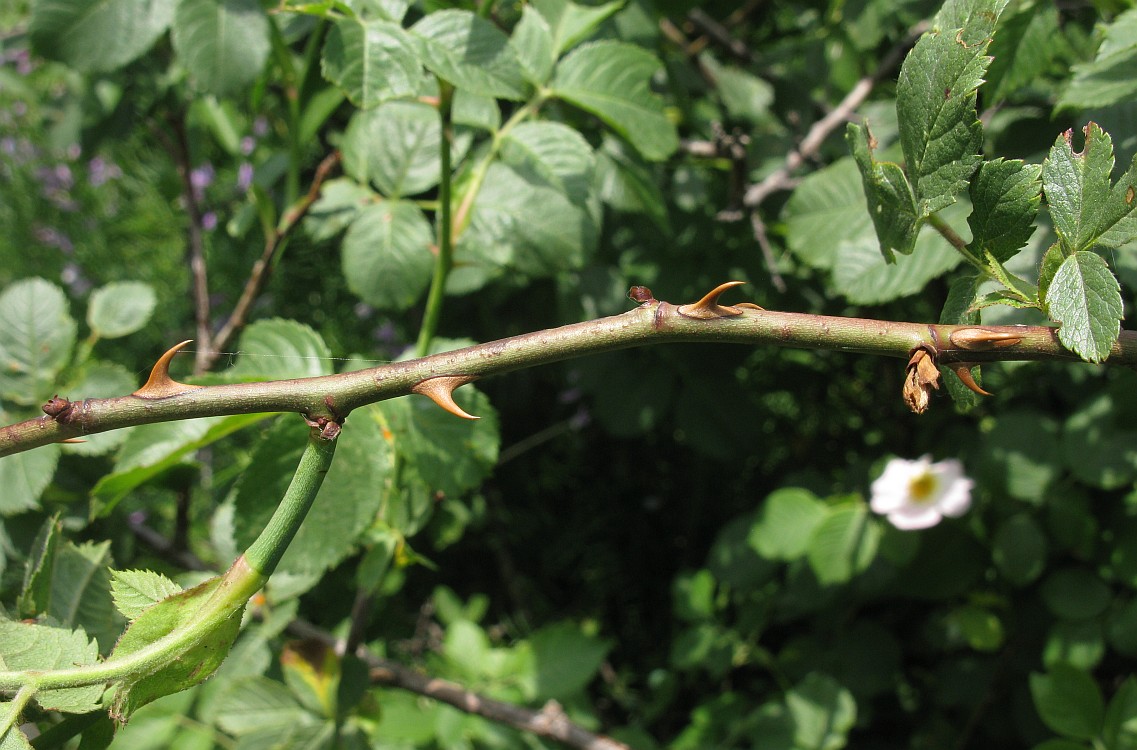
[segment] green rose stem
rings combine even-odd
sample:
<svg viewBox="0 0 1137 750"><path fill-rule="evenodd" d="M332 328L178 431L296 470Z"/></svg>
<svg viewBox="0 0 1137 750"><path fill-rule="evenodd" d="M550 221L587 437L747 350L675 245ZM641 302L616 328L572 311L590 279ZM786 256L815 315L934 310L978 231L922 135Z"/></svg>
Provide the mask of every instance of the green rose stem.
<svg viewBox="0 0 1137 750"><path fill-rule="evenodd" d="M440 165L437 224L437 255L421 328L416 347L416 354L421 357L428 353L430 345L438 326L444 299L446 282L453 265L453 226L451 201L453 128L452 109L454 90L452 85L439 78L439 102L438 107L441 126Z"/></svg>
<svg viewBox="0 0 1137 750"><path fill-rule="evenodd" d="M134 395L72 402L64 401L57 413L0 428L0 457L54 442L134 425L211 416L268 412L299 412L313 419L321 417L338 418L360 406L410 393L414 386L441 375L465 376L467 380L597 353L667 342L716 342L831 350L906 358L919 346L938 353L939 364L1026 360L1079 361L1058 339L1055 328L1044 326L966 326L881 321L739 308L739 315L702 319L685 316L674 304L651 300L623 314L515 336L426 357L363 370L313 378L195 387L170 382L163 397L143 398ZM952 344L952 336L962 328L1014 337L986 350ZM1137 367L1137 332L1123 330L1108 359L1110 363Z"/></svg>
<svg viewBox="0 0 1137 750"><path fill-rule="evenodd" d="M333 458L336 441L322 436L319 430L313 429L292 480L280 504L263 531L243 555L220 577L206 582L194 589L176 594L164 602L180 598L180 607L192 602L195 607L191 616L163 635L127 653L118 655L119 648L131 638L132 630L163 603L157 604L144 612L129 627L113 653L106 661L86 666L54 670L0 671L0 690L17 690L16 699L4 707L9 713L0 718L0 733L6 720L9 727L15 716L36 691L78 687L122 681L129 685L163 670L230 627L235 629L233 618L240 618L246 603L264 584L275 568L300 526L317 494ZM192 680L177 687L183 689L204 679L213 670L203 671Z"/></svg>

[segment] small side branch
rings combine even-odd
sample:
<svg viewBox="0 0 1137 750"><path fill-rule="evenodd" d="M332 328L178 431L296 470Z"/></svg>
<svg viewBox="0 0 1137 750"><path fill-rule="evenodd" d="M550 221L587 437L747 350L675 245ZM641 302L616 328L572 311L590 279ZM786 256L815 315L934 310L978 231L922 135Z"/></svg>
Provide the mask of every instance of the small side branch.
<svg viewBox="0 0 1137 750"><path fill-rule="evenodd" d="M549 701L539 710L533 710L480 695L457 684L417 672L397 663L374 658L369 661L371 682L396 687L429 697L469 713L548 739L558 741L569 747L581 750L629 750L628 746L603 735L593 733L572 722L557 702Z"/></svg>
<svg viewBox="0 0 1137 750"><path fill-rule="evenodd" d="M170 145L177 170L182 181L183 195L189 219L187 234L188 245L187 256L192 278L194 308L198 351L195 357L195 372L203 372L206 368L206 353L212 349L212 334L210 322L210 304L206 262L204 255L203 216L197 200L197 191L193 183L193 171L184 121L178 116L172 116L169 121L175 138Z"/></svg>
<svg viewBox="0 0 1137 750"><path fill-rule="evenodd" d="M209 345L198 347L198 359L205 364L198 372L206 370L210 368L235 334L246 324L250 309L266 284L275 258L285 245L293 230L307 214L319 196L322 185L341 160L341 154L337 149L324 158L317 168L307 194L285 212L277 226L266 238L262 254L254 264L252 270L232 313Z"/></svg>

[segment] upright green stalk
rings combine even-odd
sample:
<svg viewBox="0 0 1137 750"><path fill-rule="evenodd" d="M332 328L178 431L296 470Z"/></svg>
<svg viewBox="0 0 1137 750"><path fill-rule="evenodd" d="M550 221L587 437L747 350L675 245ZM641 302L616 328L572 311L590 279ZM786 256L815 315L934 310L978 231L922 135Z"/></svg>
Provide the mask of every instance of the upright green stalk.
<svg viewBox="0 0 1137 750"><path fill-rule="evenodd" d="M438 106L442 132L440 160L441 176L439 187L439 206L437 216L437 256L423 320L416 347L417 357L426 356L437 328L444 299L445 284L453 264L451 187L452 179L451 161L453 138L452 105L454 90L450 84L439 79L440 96Z"/></svg>
<svg viewBox="0 0 1137 750"><path fill-rule="evenodd" d="M331 464L337 441L326 439L313 430L301 458L295 474L281 502L263 531L246 551L244 557L250 568L267 578L273 572L308 512Z"/></svg>

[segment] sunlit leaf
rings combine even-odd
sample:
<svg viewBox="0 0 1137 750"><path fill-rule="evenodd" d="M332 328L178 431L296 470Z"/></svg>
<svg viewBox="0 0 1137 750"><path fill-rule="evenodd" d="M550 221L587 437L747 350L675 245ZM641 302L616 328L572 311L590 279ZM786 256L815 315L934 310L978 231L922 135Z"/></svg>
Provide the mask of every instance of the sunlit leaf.
<svg viewBox="0 0 1137 750"><path fill-rule="evenodd" d="M554 95L598 116L635 147L646 158L653 161L663 160L678 148L678 139L675 127L664 113L662 100L650 90L651 78L663 68L660 59L640 47L617 41L603 41L586 44L575 50L557 65L551 90Z"/></svg>
<svg viewBox="0 0 1137 750"><path fill-rule="evenodd" d="M147 51L167 29L173 19L175 3L164 0L104 0L98 3L87 0L41 0L32 6L30 31L33 44L40 55L62 61L84 71L110 71L129 63Z"/></svg>
<svg viewBox="0 0 1137 750"><path fill-rule="evenodd" d="M76 324L69 314L66 298L58 287L42 279L33 278L13 283L0 294L0 398L23 404L39 403L52 395L51 390L58 371L69 358L76 336Z"/></svg>
<svg viewBox="0 0 1137 750"><path fill-rule="evenodd" d="M410 38L400 25L387 21L344 17L337 20L330 30L323 50L322 63L323 75L342 89L352 103L363 109L368 109L390 99L413 95L417 91L422 69Z"/></svg>
<svg viewBox="0 0 1137 750"><path fill-rule="evenodd" d="M463 10L441 10L429 14L410 29L417 47L419 56L428 69L457 88L488 96L518 100L525 96L525 82L522 75L522 68L508 39L495 25L471 12Z"/></svg>
<svg viewBox="0 0 1137 750"><path fill-rule="evenodd" d="M151 286L141 282L113 282L97 289L92 293L87 310L87 323L93 331L103 338L114 338L127 335L143 328L149 320L157 303L157 298Z"/></svg>
<svg viewBox="0 0 1137 750"><path fill-rule="evenodd" d="M188 70L191 79L200 90L219 95L231 93L250 83L262 71L270 49L269 20L257 0L179 0L173 23L172 34L173 46L180 62Z"/></svg>
<svg viewBox="0 0 1137 750"><path fill-rule="evenodd" d="M1075 252L1064 260L1048 286L1045 298L1045 309L1049 316L1061 325L1057 333L1062 344L1088 361L1095 362L1106 359L1119 334L1123 308L1118 281L1101 257L1094 252Z"/></svg>
<svg viewBox="0 0 1137 750"><path fill-rule="evenodd" d="M429 285L434 265L433 240L430 226L420 209L412 203L401 201L387 201L364 208L349 228L342 243L342 263L348 287L365 301L381 309L402 310L416 303Z"/></svg>

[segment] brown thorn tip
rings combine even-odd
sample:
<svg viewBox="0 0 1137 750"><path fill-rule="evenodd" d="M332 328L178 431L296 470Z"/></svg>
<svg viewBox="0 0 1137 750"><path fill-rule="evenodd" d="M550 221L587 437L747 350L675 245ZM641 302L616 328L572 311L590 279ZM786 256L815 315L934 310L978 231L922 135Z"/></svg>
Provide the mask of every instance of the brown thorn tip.
<svg viewBox="0 0 1137 750"><path fill-rule="evenodd" d="M60 443L71 444L80 444L88 442L84 439L78 438L70 438L59 441Z"/></svg>
<svg viewBox="0 0 1137 750"><path fill-rule="evenodd" d="M747 283L742 281L730 281L719 285L694 304L683 305L678 308L679 314L689 317L703 320L742 315L742 311L735 307L718 305L718 299L721 294L730 289Z"/></svg>
<svg viewBox="0 0 1137 750"><path fill-rule="evenodd" d="M185 384L174 381L169 375L169 366L174 356L193 340L186 340L170 348L156 362L146 383L131 395L146 399L155 399L168 397L202 387L195 385Z"/></svg>
<svg viewBox="0 0 1137 750"><path fill-rule="evenodd" d="M453 395L454 390L461 386L476 380L476 376L470 375L448 375L427 378L412 386L411 392L426 396L446 411L461 418L474 420L480 418L464 411L455 401Z"/></svg>
<svg viewBox="0 0 1137 750"><path fill-rule="evenodd" d="M972 363L954 363L949 366L956 375L965 386L972 391L980 395L987 396L992 396L993 394L988 392L978 385L971 373L971 367L976 365Z"/></svg>

